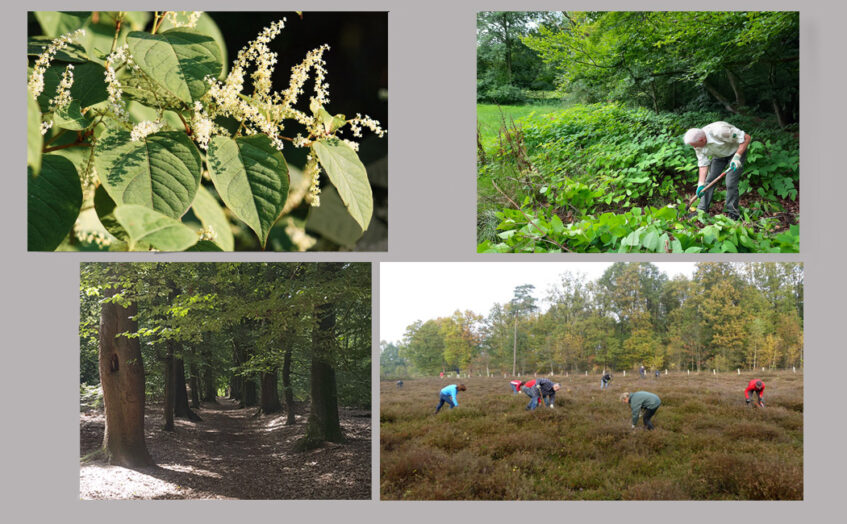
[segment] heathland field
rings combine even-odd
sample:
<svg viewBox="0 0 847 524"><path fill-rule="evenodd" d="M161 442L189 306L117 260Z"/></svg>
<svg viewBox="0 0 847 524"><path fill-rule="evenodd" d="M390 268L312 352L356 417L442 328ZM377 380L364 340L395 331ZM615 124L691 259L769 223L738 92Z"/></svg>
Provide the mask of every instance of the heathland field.
<svg viewBox="0 0 847 524"><path fill-rule="evenodd" d="M553 410L542 406L533 412L524 410L529 397L511 393L507 379L485 377L405 380L402 389L389 380L381 383L381 499L413 499L469 500L650 499L682 500L699 499L803 499L803 375L790 372L765 372L754 376L765 381L767 409L747 408L742 391L753 375L730 373L670 374L655 378L615 375L610 388L601 392L599 375L578 375L551 377L562 384ZM618 400L621 392L643 390L659 394L663 404L652 420L657 430L630 429L630 408ZM462 381L469 389L458 394L458 408L433 415L440 387Z"/></svg>

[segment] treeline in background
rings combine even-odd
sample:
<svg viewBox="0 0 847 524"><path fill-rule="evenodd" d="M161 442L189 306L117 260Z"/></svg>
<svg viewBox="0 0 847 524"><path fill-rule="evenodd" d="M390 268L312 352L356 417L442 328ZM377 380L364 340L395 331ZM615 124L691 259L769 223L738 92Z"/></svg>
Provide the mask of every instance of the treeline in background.
<svg viewBox="0 0 847 524"><path fill-rule="evenodd" d="M555 89L579 102L592 103L616 100L661 111L721 110L733 113L773 113L781 127L799 121L799 12L669 12L665 11L599 12L483 12L478 15L478 101L505 104L527 101L532 91L547 91Z"/></svg>
<svg viewBox="0 0 847 524"><path fill-rule="evenodd" d="M381 342L381 374L383 378L436 375L443 371L472 375L596 372L606 368L617 371L639 368L642 364L650 370L688 371L799 367L803 365L803 264L791 263L698 263L692 277L677 275L671 278L651 263L614 263L595 282L566 271L540 302L533 295L534 285L517 286L510 302L494 304L486 316L470 311L456 311L450 316L418 321L408 326L402 341Z"/></svg>

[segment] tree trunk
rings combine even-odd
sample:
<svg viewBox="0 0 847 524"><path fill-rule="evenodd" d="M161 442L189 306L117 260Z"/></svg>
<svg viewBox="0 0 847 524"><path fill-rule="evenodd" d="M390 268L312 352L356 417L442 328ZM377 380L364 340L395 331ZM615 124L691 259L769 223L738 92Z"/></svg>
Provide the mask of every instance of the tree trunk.
<svg viewBox="0 0 847 524"><path fill-rule="evenodd" d="M237 400L239 401L239 407L244 407L243 402L243 385L244 377L234 372L230 380L230 399ZM233 347L233 362L236 368L241 365L242 359L237 341L234 337L232 341Z"/></svg>
<svg viewBox="0 0 847 524"><path fill-rule="evenodd" d="M217 403L217 389L216 378L213 368L211 364L212 360L211 347L210 349L211 339L209 333L203 333L202 348L201 352L204 362L201 368L201 373L200 380L202 384L201 393L201 401Z"/></svg>
<svg viewBox="0 0 847 524"><path fill-rule="evenodd" d="M315 308L315 321L312 331L312 349L310 382L311 404L306 434L298 445L302 449L308 449L320 446L324 441L335 442L342 442L344 438L339 422L335 371L332 362L332 349L335 342L335 304L325 303ZM324 263L318 265L318 273L325 275L327 280L342 267L339 263Z"/></svg>
<svg viewBox="0 0 847 524"><path fill-rule="evenodd" d="M166 356L164 364L164 425L163 429L166 431L174 431L174 426L175 389L174 386L175 381L174 376L174 350L175 342L168 340L167 343Z"/></svg>
<svg viewBox="0 0 847 524"><path fill-rule="evenodd" d="M293 389L291 383L291 371L292 347L286 338L286 347L284 355L282 375L286 412L286 425L293 425L296 421L294 406L294 402Z"/></svg>
<svg viewBox="0 0 847 524"><path fill-rule="evenodd" d="M736 107L741 107L746 105L744 94L739 85L738 79L735 74L728 70L726 70L726 74L730 85L733 91L735 98Z"/></svg>
<svg viewBox="0 0 847 524"><path fill-rule="evenodd" d="M205 402L217 402L217 390L215 378L210 367L208 367L204 370L202 379L203 387L202 400Z"/></svg>
<svg viewBox="0 0 847 524"><path fill-rule="evenodd" d="M200 409L200 382L197 371L195 365L191 365L191 369L189 382L191 393L191 401L190 405L192 409Z"/></svg>
<svg viewBox="0 0 847 524"><path fill-rule="evenodd" d="M139 338L115 337L120 333L137 331L137 306L133 303L125 308L113 302L104 302L101 307L101 319L99 331L99 370L105 406L105 432L103 442L103 449L109 463L126 467L151 466L153 461L146 447L144 434L145 379ZM106 298L116 295L120 289L112 288L106 291Z"/></svg>
<svg viewBox="0 0 847 524"><path fill-rule="evenodd" d="M262 413L267 414L280 412L282 408L279 398L277 385L278 373L278 368L274 368L271 372L263 372L261 379L261 409Z"/></svg>
<svg viewBox="0 0 847 524"><path fill-rule="evenodd" d="M715 99L719 102L730 112L734 114L739 114L739 111L735 108L732 105L727 98L722 95L715 87L704 80L703 85Z"/></svg>
<svg viewBox="0 0 847 524"><path fill-rule="evenodd" d="M183 418L187 418L194 421L201 421L202 419L189 407L188 396L186 386L184 362L182 358L174 357L174 381L173 385L175 393L174 412L174 417Z"/></svg>
<svg viewBox="0 0 847 524"><path fill-rule="evenodd" d="M247 376L242 379L243 388L242 391L242 403L243 407L250 407L258 405L258 393L256 384L252 377Z"/></svg>

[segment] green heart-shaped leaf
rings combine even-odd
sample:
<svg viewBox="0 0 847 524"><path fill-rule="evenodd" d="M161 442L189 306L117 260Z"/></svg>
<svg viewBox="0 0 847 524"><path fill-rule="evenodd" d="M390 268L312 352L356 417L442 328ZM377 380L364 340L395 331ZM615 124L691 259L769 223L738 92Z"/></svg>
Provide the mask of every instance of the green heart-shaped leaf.
<svg viewBox="0 0 847 524"><path fill-rule="evenodd" d="M41 122L41 112L37 103L29 91L27 91L28 110L27 117L27 163L31 168L34 175L38 175L41 168L41 156L43 144L43 137L40 130Z"/></svg>
<svg viewBox="0 0 847 524"><path fill-rule="evenodd" d="M336 188L349 213L364 231L370 222L373 209L373 196L366 170L355 151L346 144L336 139L315 142L312 147L320 163L326 171L330 180Z"/></svg>
<svg viewBox="0 0 847 524"><path fill-rule="evenodd" d="M201 159L196 147L184 132L174 131L156 133L133 143L128 132L120 130L106 133L98 139L95 151L95 164L101 181L106 190L117 205L132 204L142 205L176 219L185 213L194 199L201 178Z"/></svg>
<svg viewBox="0 0 847 524"><path fill-rule="evenodd" d="M268 137L264 135L252 135L233 139L219 136L212 139L209 146L207 159L211 177L217 191L226 205L257 234L264 248L269 231L278 218L286 202L289 186L289 178L287 165L281 153L273 147Z"/></svg>
<svg viewBox="0 0 847 524"><path fill-rule="evenodd" d="M234 247L234 240L228 219L220 205L212 193L201 184L199 188L195 199L192 205L192 209L194 213L200 220L204 227L212 227L215 233L214 243L218 245L223 251L233 251Z"/></svg>
<svg viewBox="0 0 847 524"><path fill-rule="evenodd" d="M200 98L208 89L208 85L204 79L207 75L217 79L222 69L221 50L213 38L187 29L173 29L156 35L143 32L133 32L127 35L127 42L131 55L143 72L178 99L190 103Z"/></svg>
<svg viewBox="0 0 847 524"><path fill-rule="evenodd" d="M147 245L162 251L182 251L192 246L198 242L199 236L189 227L179 221L140 205L124 205L114 208L114 217L129 236L129 247L131 251L140 245Z"/></svg>
<svg viewBox="0 0 847 524"><path fill-rule="evenodd" d="M61 243L73 226L82 205L82 193L80 181L72 162L58 155L43 155L41 171L36 178L28 168L28 249L32 251L52 251Z"/></svg>
<svg viewBox="0 0 847 524"><path fill-rule="evenodd" d="M127 233L116 219L114 215L115 203L108 194L103 185L99 185L96 189L94 196L94 207L98 218L102 226L112 235L122 241L127 241L129 237Z"/></svg>

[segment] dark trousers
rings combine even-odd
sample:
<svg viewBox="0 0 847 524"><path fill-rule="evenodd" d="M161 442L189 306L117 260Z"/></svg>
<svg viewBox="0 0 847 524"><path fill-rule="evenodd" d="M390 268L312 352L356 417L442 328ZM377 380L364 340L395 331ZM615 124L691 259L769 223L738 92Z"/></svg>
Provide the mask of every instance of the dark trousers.
<svg viewBox="0 0 847 524"><path fill-rule="evenodd" d="M649 430L653 430L654 427L651 421L652 418L658 409L659 408L651 409L648 408L644 410L643 416L643 420L645 427Z"/></svg>
<svg viewBox="0 0 847 524"><path fill-rule="evenodd" d="M740 219L740 213L738 205L739 197L738 183L744 167L738 170L731 170L725 175L726 183L726 202L724 213L729 217L735 220ZM707 185L715 179L727 166L734 155L720 158L713 158L705 183ZM717 184L716 185L702 192L698 208L703 211L708 211ZM741 156L742 164L746 164L747 151Z"/></svg>
<svg viewBox="0 0 847 524"><path fill-rule="evenodd" d="M447 403L451 409L455 407L452 397L448 394L440 394L440 398L439 403L435 411L437 414L444 404Z"/></svg>

